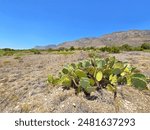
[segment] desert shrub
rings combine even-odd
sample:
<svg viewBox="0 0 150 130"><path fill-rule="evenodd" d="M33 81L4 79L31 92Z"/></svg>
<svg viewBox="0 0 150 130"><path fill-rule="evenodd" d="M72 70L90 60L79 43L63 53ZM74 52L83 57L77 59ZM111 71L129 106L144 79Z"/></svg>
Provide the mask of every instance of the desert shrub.
<svg viewBox="0 0 150 130"><path fill-rule="evenodd" d="M111 53L120 53L120 51L119 47L111 47Z"/></svg>
<svg viewBox="0 0 150 130"><path fill-rule="evenodd" d="M6 51L16 51L14 49L8 48L4 48L1 50Z"/></svg>
<svg viewBox="0 0 150 130"><path fill-rule="evenodd" d="M132 46L128 45L129 44L125 44L121 46L120 49L124 51L132 51Z"/></svg>
<svg viewBox="0 0 150 130"><path fill-rule="evenodd" d="M99 56L97 51L90 50L88 54L89 57L91 58L95 58Z"/></svg>
<svg viewBox="0 0 150 130"><path fill-rule="evenodd" d="M71 46L69 50L71 51L75 50L74 46Z"/></svg>
<svg viewBox="0 0 150 130"><path fill-rule="evenodd" d="M41 54L40 50L34 49L29 50L35 54Z"/></svg>
<svg viewBox="0 0 150 130"><path fill-rule="evenodd" d="M91 59L92 58L95 57L95 53L92 51L93 52L89 52L88 55Z"/></svg>
<svg viewBox="0 0 150 130"><path fill-rule="evenodd" d="M17 52L13 49L9 48L4 48L0 50L0 55L3 56L11 56L15 54L13 53Z"/></svg>
<svg viewBox="0 0 150 130"><path fill-rule="evenodd" d="M132 50L135 51L143 51L144 49L139 46L140 47L133 47Z"/></svg>
<svg viewBox="0 0 150 130"><path fill-rule="evenodd" d="M1 49L0 50L0 56L3 56L4 51Z"/></svg>
<svg viewBox="0 0 150 130"><path fill-rule="evenodd" d="M85 47L81 47L81 50L86 51L88 49Z"/></svg>
<svg viewBox="0 0 150 130"><path fill-rule="evenodd" d="M102 47L99 49L103 52L109 52L110 51L110 47L104 46L106 47Z"/></svg>
<svg viewBox="0 0 150 130"><path fill-rule="evenodd" d="M141 48L146 49L150 49L150 43L145 43L141 45Z"/></svg>
<svg viewBox="0 0 150 130"><path fill-rule="evenodd" d="M69 65L66 65L60 72L57 78L51 75L48 76L48 82L52 84L53 85L61 85L65 88L67 89L74 88L76 93L77 94L83 91L88 98L92 94L90 93L96 91L100 92L103 88L114 93L114 100L117 96L117 88L119 85L123 85L127 84L128 86L132 86L140 90L148 89L147 86L147 80L146 76L140 73L137 73L136 68L127 63L125 63L121 61L116 60L115 57L111 57L103 59L97 58L93 58L88 60L84 60L77 63L73 63Z"/></svg>
<svg viewBox="0 0 150 130"><path fill-rule="evenodd" d="M91 47L87 47L84 49L89 50L95 50L96 48L92 46Z"/></svg>
<svg viewBox="0 0 150 130"><path fill-rule="evenodd" d="M80 47L76 48L76 50L83 50L81 49L83 48Z"/></svg>
<svg viewBox="0 0 150 130"><path fill-rule="evenodd" d="M57 51L53 54L61 54L66 55L73 54L75 52L66 50L64 51Z"/></svg>
<svg viewBox="0 0 150 130"><path fill-rule="evenodd" d="M14 55L14 51L4 51L3 56L10 56Z"/></svg>
<svg viewBox="0 0 150 130"><path fill-rule="evenodd" d="M84 50L86 51L90 50L90 47L85 47Z"/></svg>
<svg viewBox="0 0 150 130"><path fill-rule="evenodd" d="M92 46L88 48L91 50L95 50L95 47Z"/></svg>
<svg viewBox="0 0 150 130"><path fill-rule="evenodd" d="M50 48L46 50L49 52L55 51L53 50L55 49Z"/></svg>
<svg viewBox="0 0 150 130"><path fill-rule="evenodd" d="M113 46L114 47L110 47L104 46L106 47L102 47L99 49L103 52L116 53L120 53L120 51L119 47Z"/></svg>

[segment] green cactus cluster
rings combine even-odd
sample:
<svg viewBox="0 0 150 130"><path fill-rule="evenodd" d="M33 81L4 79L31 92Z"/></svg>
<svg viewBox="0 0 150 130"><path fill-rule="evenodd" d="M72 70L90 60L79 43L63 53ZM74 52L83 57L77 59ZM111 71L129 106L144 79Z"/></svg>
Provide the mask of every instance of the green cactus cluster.
<svg viewBox="0 0 150 130"><path fill-rule="evenodd" d="M64 67L59 73L58 77L55 77L51 75L48 76L48 82L54 85L61 85L65 88L67 89L74 88L77 94L82 91L84 92L86 96L90 96L91 92L98 91L102 91L100 90L105 89L114 93L114 98L116 98L118 86L122 86L126 84L129 86L132 86L140 90L148 89L147 86L147 80L146 76L140 73L136 70L136 68L125 62L119 61L114 57L110 57L105 59L95 58L81 61L77 63L73 63L65 66Z"/></svg>

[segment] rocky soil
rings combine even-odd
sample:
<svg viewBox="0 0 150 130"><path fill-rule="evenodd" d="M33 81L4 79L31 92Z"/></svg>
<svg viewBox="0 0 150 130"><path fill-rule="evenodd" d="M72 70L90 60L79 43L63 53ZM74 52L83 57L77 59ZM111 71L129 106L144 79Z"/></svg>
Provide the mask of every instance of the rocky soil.
<svg viewBox="0 0 150 130"><path fill-rule="evenodd" d="M0 57L0 112L14 112L12 113L19 112L57 112L150 112L150 91L139 91L131 87L123 87L123 95L121 94L121 90L119 90L119 94L116 102L113 101L113 95L107 91L103 90L103 94L97 93L98 92L93 93L93 96L97 96L97 99L93 100L89 100L84 97L83 93L80 93L77 97L73 89L69 90L63 90L61 86L56 86L54 87L48 84L47 81L48 74L53 74L57 75L60 69L66 64L79 61L80 60L85 59L89 56L84 52L76 52L75 54L65 55L51 54L29 55L25 55L18 59L14 58L14 56ZM148 76L150 76L150 53L142 52L124 52L126 53L114 54L99 54L103 57L110 55L114 55L118 59L123 61L127 61L137 67L141 71Z"/></svg>

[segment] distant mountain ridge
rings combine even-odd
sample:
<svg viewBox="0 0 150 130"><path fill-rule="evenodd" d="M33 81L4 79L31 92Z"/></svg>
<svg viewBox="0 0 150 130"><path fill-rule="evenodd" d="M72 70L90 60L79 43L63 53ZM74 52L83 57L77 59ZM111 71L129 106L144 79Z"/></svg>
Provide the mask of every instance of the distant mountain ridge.
<svg viewBox="0 0 150 130"><path fill-rule="evenodd" d="M57 45L40 46L36 47L39 49L40 48L46 49L51 48L56 48L63 47L68 48L72 46L77 47L89 47L93 46L94 47L111 46L116 46L114 45L120 46L124 44L128 44L134 46L138 46L144 43L149 42L150 44L150 30L128 30L130 31L125 31L115 32L98 37L94 38L82 38L77 40L64 42Z"/></svg>
<svg viewBox="0 0 150 130"><path fill-rule="evenodd" d="M58 46L54 45L49 45L45 46L35 46L34 49L45 49L52 48L56 48Z"/></svg>

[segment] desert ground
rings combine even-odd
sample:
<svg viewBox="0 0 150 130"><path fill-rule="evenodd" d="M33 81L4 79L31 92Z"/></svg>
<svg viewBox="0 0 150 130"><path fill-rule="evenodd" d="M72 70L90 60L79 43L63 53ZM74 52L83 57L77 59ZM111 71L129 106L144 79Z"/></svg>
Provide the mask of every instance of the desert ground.
<svg viewBox="0 0 150 130"><path fill-rule="evenodd" d="M53 86L47 83L47 78L49 74L57 75L64 65L70 63L79 61L88 58L88 53L83 51L77 51L73 54L66 55L60 54L56 54L44 53L37 55L24 55L19 58L14 58L14 56L4 56L0 57L0 112L4 113L8 112L17 113L23 112L24 113L34 112L59 113L74 112L83 113L87 112L89 113L94 112L98 112L102 113L107 112L111 113L114 112L119 112L123 113L127 112L136 113L143 113L150 112L150 91L140 91L131 87L124 86L123 91L123 95L119 92L117 100L118 100L117 105L114 102L113 98L113 94L104 90L102 95L96 92L93 94L99 98L93 100L89 100L85 98L83 93L80 93L77 97L73 89L67 90L63 90L62 86ZM126 61L138 68L141 72L150 77L150 53L146 52L135 52L124 52L117 54L99 53L100 57L114 56L118 59L122 61ZM150 84L147 85L150 86Z"/></svg>

